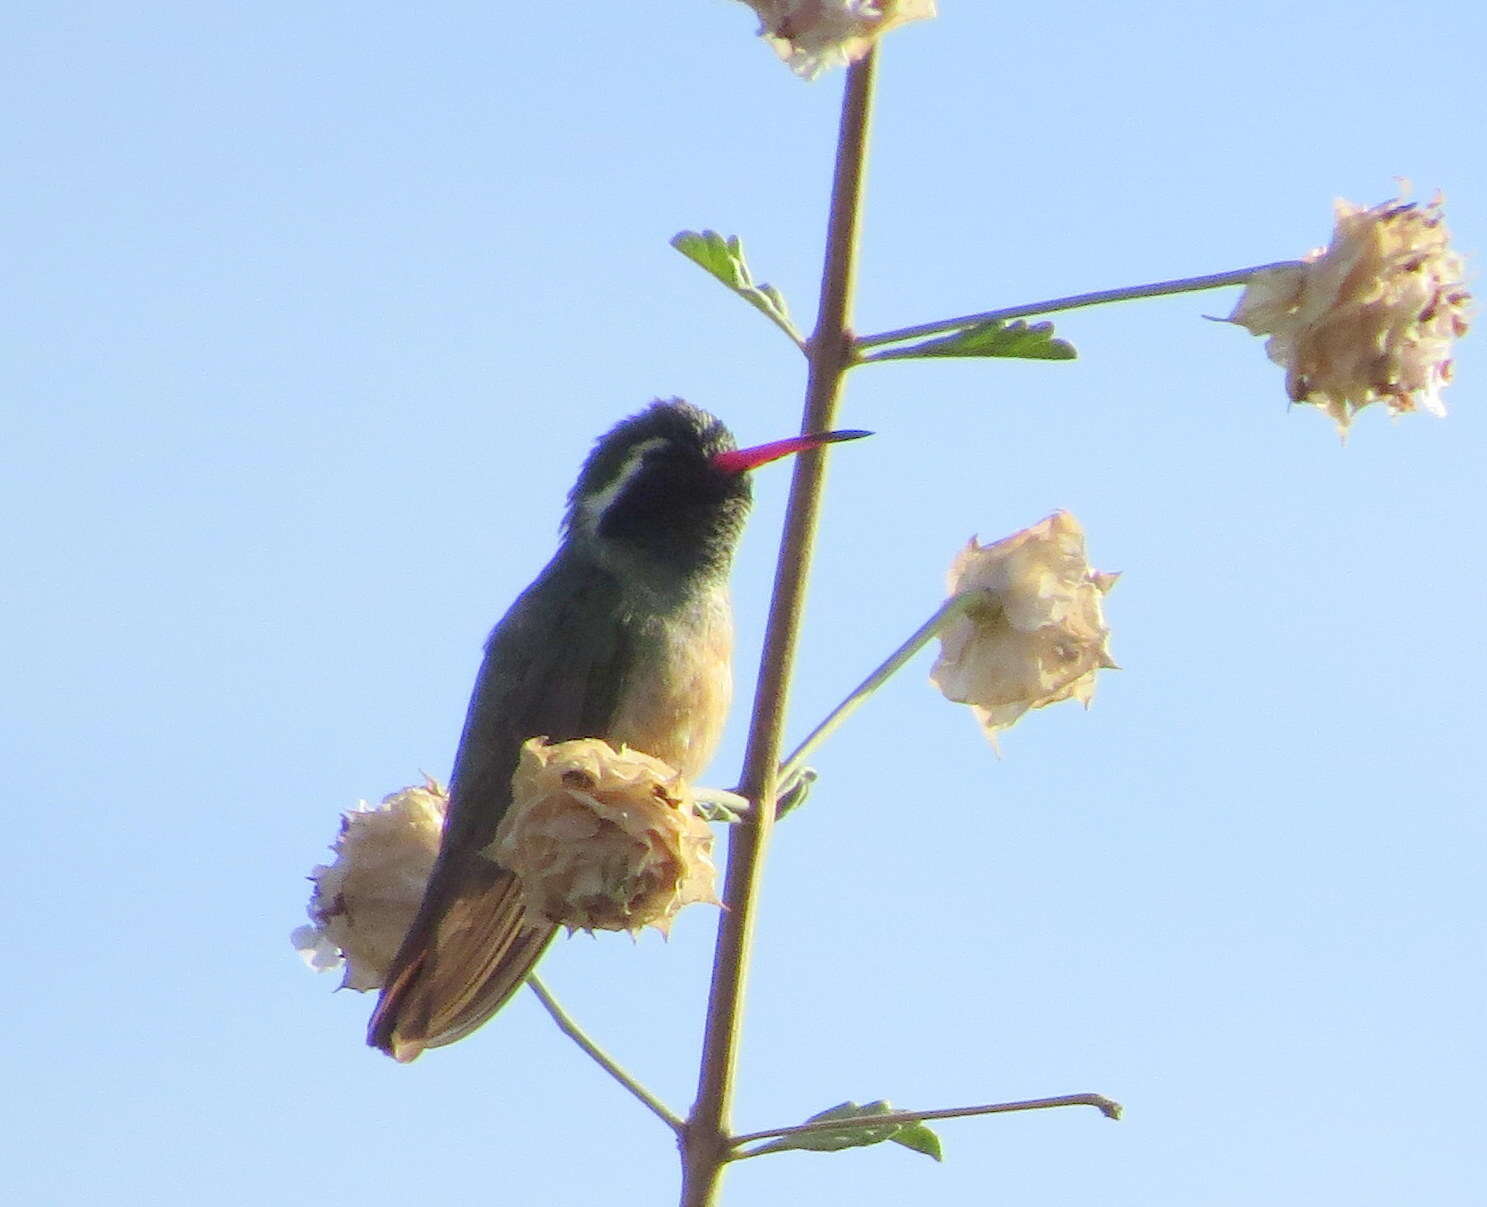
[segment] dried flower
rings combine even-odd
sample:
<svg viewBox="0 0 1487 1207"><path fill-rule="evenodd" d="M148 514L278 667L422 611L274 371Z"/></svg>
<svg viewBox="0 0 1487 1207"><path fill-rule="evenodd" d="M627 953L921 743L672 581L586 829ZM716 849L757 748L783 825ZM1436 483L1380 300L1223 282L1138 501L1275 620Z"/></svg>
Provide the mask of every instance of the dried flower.
<svg viewBox="0 0 1487 1207"><path fill-rule="evenodd" d="M520 878L528 918L534 922L562 924L570 929L638 931L649 924L666 933L680 908L694 902L716 903L711 829L695 812L689 790L675 770L657 758L623 747L617 752L597 738L551 744L536 737L525 743L512 784L513 801L489 849L492 856Z"/></svg>
<svg viewBox="0 0 1487 1207"><path fill-rule="evenodd" d="M341 987L365 991L379 987L418 909L438 850L447 801L442 787L429 779L422 787L408 787L387 796L375 808L361 801L356 809L342 814L341 830L331 850L337 855L333 865L314 867L310 877L314 885L308 911L313 925L299 927L291 939L309 966L319 972L347 965Z"/></svg>
<svg viewBox="0 0 1487 1207"><path fill-rule="evenodd" d="M1439 391L1451 380L1451 342L1468 330L1464 262L1450 247L1439 195L1427 205L1391 201L1368 210L1341 200L1335 204L1336 224L1329 247L1311 252L1302 263L1263 270L1252 278L1229 319L1256 334L1270 334L1266 349L1271 359L1286 369L1289 398L1323 408L1344 435L1358 410L1381 399L1393 415L1421 408L1439 417L1446 413Z"/></svg>
<svg viewBox="0 0 1487 1207"><path fill-rule="evenodd" d="M951 596L973 591L985 593L943 629L941 653L930 675L935 685L952 701L968 704L993 743L998 731L1009 727L1027 711L1073 697L1087 705L1094 691L1097 670L1116 667L1107 648L1108 632L1102 613L1102 599L1118 576L1092 571L1085 558L1083 529L1070 513L1059 511L1031 527L990 545L979 545L973 538L954 560L947 579Z"/></svg>
<svg viewBox="0 0 1487 1207"><path fill-rule="evenodd" d="M860 59L882 35L900 24L936 16L936 0L745 0L761 18L760 36L767 38L779 56L797 75L812 80L827 69Z"/></svg>

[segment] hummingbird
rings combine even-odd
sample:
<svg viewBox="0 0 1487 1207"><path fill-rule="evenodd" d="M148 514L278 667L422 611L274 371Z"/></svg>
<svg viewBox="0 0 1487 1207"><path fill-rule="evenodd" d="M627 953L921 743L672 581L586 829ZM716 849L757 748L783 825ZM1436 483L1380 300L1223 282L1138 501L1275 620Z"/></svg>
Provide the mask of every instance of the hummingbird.
<svg viewBox="0 0 1487 1207"><path fill-rule="evenodd" d="M810 434L741 450L721 420L679 399L659 401L616 425L596 442L570 493L558 551L489 635L455 759L442 842L420 908L389 970L369 1024L367 1041L402 1063L468 1035L495 1014L526 979L558 927L525 921L517 877L485 853L511 801L511 782L524 741L539 735L555 741L594 737L656 756L690 779L701 773L719 741L731 696L732 619L726 579L751 501L750 470L781 457L869 433L849 431Z"/></svg>

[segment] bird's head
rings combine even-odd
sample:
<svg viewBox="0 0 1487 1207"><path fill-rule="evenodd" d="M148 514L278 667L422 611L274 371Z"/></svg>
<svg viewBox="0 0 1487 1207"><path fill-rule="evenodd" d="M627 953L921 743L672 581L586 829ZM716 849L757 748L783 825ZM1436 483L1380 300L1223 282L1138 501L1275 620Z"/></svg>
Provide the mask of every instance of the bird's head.
<svg viewBox="0 0 1487 1207"><path fill-rule="evenodd" d="M834 441L865 435L861 432L834 432L791 438L740 451L727 427L712 415L679 399L660 401L617 425L597 441L571 493L565 525L569 540L626 580L633 578L666 591L726 574L751 501L749 471L771 460Z"/></svg>

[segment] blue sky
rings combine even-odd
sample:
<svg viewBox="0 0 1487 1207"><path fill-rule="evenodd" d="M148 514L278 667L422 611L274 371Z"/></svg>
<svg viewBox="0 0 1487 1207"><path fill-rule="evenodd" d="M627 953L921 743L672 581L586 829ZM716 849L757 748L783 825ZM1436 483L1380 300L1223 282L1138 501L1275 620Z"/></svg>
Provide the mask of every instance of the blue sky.
<svg viewBox="0 0 1487 1207"><path fill-rule="evenodd" d="M7 294L1 613L11 669L0 724L13 808L0 868L10 998L0 1195L23 1204L471 1201L654 1204L675 1194L670 1139L521 998L473 1038L402 1068L361 1046L368 1001L304 970L287 943L341 808L448 769L485 632L551 553L565 490L594 436L653 397L680 394L719 413L747 443L796 429L803 366L777 332L665 246L677 229L709 227L743 236L755 270L811 317L842 74L800 84L756 40L742 4L552 5L515 20L501 5L21 5L12 10L1 69ZM1065 315L1078 362L891 364L854 373L841 421L878 434L836 454L790 729L798 736L937 605L945 566L972 532L990 541L1066 506L1085 524L1094 565L1125 573L1107 606L1118 661L1088 713L1068 704L1026 717L994 756L967 715L928 687L926 654L814 760L822 778L807 807L779 831L769 867L736 1121L745 1130L786 1124L849 1097L926 1108L1094 1090L1127 1105L1121 1124L1082 1110L943 1124L943 1167L897 1148L768 1157L734 1169L725 1200L1166 1205L1478 1203L1487 1197L1475 1096L1483 1078L1481 505L1487 374L1475 334L1462 343L1447 421L1365 412L1344 449L1321 414L1288 407L1258 340L1201 318L1233 306L1232 290ZM1408 13L1383 2L1006 6L946 3L942 19L894 34L882 60L857 317L862 330L1299 255L1328 238L1331 202L1445 190L1457 245L1481 266L1487 211L1478 69L1487 16L1464 2ZM544 965L549 984L612 1050L679 1109L691 1097L713 920L698 908L671 935L561 942ZM740 698L751 686L788 473L766 469L735 575ZM744 738L738 709L710 779L732 783Z"/></svg>

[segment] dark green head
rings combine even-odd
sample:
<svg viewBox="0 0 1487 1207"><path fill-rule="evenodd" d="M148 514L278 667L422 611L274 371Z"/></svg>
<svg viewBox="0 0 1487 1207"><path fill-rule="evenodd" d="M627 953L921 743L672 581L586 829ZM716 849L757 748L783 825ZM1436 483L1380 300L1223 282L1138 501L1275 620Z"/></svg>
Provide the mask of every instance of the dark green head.
<svg viewBox="0 0 1487 1207"><path fill-rule="evenodd" d="M647 409L621 422L598 440L570 494L565 527L571 545L581 548L624 580L667 593L725 575L751 502L749 471L776 458L867 433L837 432L798 436L739 451L728 428L714 416L677 398L652 403Z"/></svg>
<svg viewBox="0 0 1487 1207"><path fill-rule="evenodd" d="M656 578L658 588L670 579L720 575L727 570L752 499L748 473L717 460L719 454L736 452L736 442L726 426L714 416L681 400L657 401L645 410L622 421L597 441L570 495L566 526L570 539L587 547L615 572L631 571Z"/></svg>

